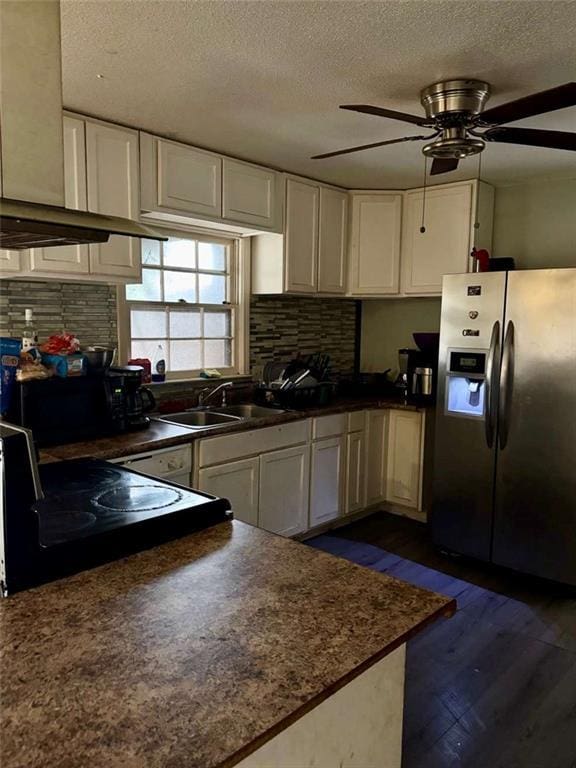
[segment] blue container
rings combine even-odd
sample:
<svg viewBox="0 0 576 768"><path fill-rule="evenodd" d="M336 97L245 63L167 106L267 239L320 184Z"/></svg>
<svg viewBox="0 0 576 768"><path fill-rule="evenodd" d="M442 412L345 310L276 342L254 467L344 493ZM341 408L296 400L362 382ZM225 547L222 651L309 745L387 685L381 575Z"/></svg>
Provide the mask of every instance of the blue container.
<svg viewBox="0 0 576 768"><path fill-rule="evenodd" d="M0 414L5 415L9 409L16 372L19 362L19 357L21 349L21 342L16 339L4 337L0 337Z"/></svg>

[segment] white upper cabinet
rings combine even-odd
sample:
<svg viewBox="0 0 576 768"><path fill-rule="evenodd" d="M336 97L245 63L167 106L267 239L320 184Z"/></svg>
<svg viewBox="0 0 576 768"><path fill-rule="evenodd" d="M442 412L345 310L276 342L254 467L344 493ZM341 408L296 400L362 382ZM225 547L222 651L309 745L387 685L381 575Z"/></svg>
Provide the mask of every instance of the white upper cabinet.
<svg viewBox="0 0 576 768"><path fill-rule="evenodd" d="M0 277L10 277L20 272L22 267L22 258L20 250L12 250L0 249Z"/></svg>
<svg viewBox="0 0 576 768"><path fill-rule="evenodd" d="M287 292L310 293L316 292L317 278L318 233L319 217L319 187L312 183L289 178L286 187L286 220L285 243L285 283Z"/></svg>
<svg viewBox="0 0 576 768"><path fill-rule="evenodd" d="M85 122L80 119L64 116L63 121L65 200L66 208L87 211L86 151L85 134ZM29 272L34 273L47 273L67 275L87 275L90 270L88 245L55 247L31 249L29 253Z"/></svg>
<svg viewBox="0 0 576 768"><path fill-rule="evenodd" d="M402 239L402 292L411 295L441 294L443 274L468 272L470 252L473 246L491 249L493 205L493 189L485 184L471 181L432 187L426 189L424 215L424 232L420 231L422 225L424 193L422 189L405 192L404 219ZM477 203L479 226L475 228Z"/></svg>
<svg viewBox="0 0 576 768"><path fill-rule="evenodd" d="M137 220L139 216L139 193L138 132L133 130L98 122L86 121L87 196L88 211ZM141 273L140 246L138 239L111 234L108 243L90 244L90 272L97 275L119 277L139 281Z"/></svg>
<svg viewBox="0 0 576 768"><path fill-rule="evenodd" d="M296 177L286 177L284 229L284 235L263 234L254 237L252 243L252 289L254 294L280 294L285 293L334 295L346 293L346 253L347 195L340 190Z"/></svg>
<svg viewBox="0 0 576 768"><path fill-rule="evenodd" d="M327 187L320 187L319 232L318 255L318 292L324 293L342 294L346 292L346 262L347 240L347 194L338 190Z"/></svg>
<svg viewBox="0 0 576 768"><path fill-rule="evenodd" d="M223 165L222 215L225 219L273 230L281 228L282 216L282 179L280 174L271 170L240 161L224 158Z"/></svg>
<svg viewBox="0 0 576 768"><path fill-rule="evenodd" d="M349 261L349 293L354 296L370 296L399 294L402 202L403 193L352 193L351 198L351 231Z"/></svg>
<svg viewBox="0 0 576 768"><path fill-rule="evenodd" d="M141 133L140 138L142 188L141 193L142 210L147 212L164 211L187 214L194 216L220 217L222 213L222 159L219 155L183 144Z"/></svg>

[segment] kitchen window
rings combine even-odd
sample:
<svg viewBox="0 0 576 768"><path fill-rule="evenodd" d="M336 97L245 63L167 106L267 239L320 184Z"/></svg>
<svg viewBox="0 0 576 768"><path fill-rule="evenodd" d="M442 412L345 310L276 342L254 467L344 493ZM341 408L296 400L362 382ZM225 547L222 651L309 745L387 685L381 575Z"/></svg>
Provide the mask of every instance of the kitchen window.
<svg viewBox="0 0 576 768"><path fill-rule="evenodd" d="M166 360L167 379L195 378L203 369L215 368L228 375L243 373L245 356L243 342L244 318L243 283L240 265L240 240L169 231L165 242L141 240L142 283L126 285L121 309L121 347L124 359L147 358L153 362L160 357Z"/></svg>

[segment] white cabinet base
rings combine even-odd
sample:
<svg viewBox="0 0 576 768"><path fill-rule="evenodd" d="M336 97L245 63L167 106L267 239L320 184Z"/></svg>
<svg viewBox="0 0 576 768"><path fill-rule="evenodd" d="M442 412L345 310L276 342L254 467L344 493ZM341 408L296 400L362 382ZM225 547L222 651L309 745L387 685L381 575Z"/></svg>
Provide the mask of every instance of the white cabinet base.
<svg viewBox="0 0 576 768"><path fill-rule="evenodd" d="M401 768L405 661L405 644L346 685L239 763L236 768L345 768Z"/></svg>

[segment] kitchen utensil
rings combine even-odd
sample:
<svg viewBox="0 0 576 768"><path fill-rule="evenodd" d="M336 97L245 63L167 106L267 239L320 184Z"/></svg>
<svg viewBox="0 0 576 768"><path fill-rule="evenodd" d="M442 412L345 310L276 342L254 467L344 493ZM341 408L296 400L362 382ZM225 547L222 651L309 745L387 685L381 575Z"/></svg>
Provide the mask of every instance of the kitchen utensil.
<svg viewBox="0 0 576 768"><path fill-rule="evenodd" d="M116 348L108 348L101 346L92 346L84 350L83 354L87 362L87 369L89 374L99 373L111 367L116 353Z"/></svg>

